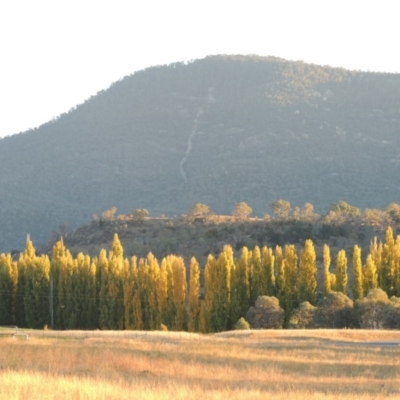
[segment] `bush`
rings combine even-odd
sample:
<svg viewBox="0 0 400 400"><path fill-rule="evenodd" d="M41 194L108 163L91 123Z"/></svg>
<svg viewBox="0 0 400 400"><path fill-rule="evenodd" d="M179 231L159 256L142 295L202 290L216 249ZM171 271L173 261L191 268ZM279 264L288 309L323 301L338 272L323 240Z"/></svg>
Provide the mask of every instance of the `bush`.
<svg viewBox="0 0 400 400"><path fill-rule="evenodd" d="M242 316L237 322L235 325L235 330L250 330L250 325Z"/></svg>
<svg viewBox="0 0 400 400"><path fill-rule="evenodd" d="M165 325L161 323L159 329L161 331L168 331L168 327Z"/></svg>
<svg viewBox="0 0 400 400"><path fill-rule="evenodd" d="M395 307L388 298L387 294L382 289L379 288L375 289L371 289L366 297L356 301L355 308L355 312L361 328L366 329L381 329L385 327L385 318L386 320L386 324L391 324L390 308L394 308Z"/></svg>
<svg viewBox="0 0 400 400"><path fill-rule="evenodd" d="M283 309L280 308L278 299L276 297L264 296L259 296L255 303L255 306L250 308L246 315L246 320L249 321L251 328L258 329L278 329L282 328L285 313Z"/></svg>
<svg viewBox="0 0 400 400"><path fill-rule="evenodd" d="M302 302L298 308L294 309L290 317L288 325L288 329L307 329L314 328L314 316L316 308L307 301L306 302Z"/></svg>
<svg viewBox="0 0 400 400"><path fill-rule="evenodd" d="M314 323L316 328L338 328L353 327L357 326L354 317L353 301L341 292L331 292L323 299L317 305L314 316Z"/></svg>

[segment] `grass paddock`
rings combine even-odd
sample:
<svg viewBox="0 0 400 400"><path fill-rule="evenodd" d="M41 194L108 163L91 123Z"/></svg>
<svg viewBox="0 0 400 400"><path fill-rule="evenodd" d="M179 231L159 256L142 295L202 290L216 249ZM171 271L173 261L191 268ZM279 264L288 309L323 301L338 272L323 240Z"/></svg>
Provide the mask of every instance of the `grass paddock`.
<svg viewBox="0 0 400 400"><path fill-rule="evenodd" d="M302 330L236 331L205 335L176 332L88 331L43 331L25 330L30 336L20 335L14 338L0 329L0 399L15 399L172 399L286 399L310 400L317 399L373 399L400 398L400 346L392 344L400 340L400 331L326 330Z"/></svg>

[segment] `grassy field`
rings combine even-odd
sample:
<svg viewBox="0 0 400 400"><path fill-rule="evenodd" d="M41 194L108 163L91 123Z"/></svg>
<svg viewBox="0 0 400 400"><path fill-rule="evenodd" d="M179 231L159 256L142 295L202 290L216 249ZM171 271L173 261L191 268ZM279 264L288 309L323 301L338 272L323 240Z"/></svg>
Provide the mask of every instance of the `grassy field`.
<svg viewBox="0 0 400 400"><path fill-rule="evenodd" d="M375 342L400 341L400 331L317 330L313 331L253 331L229 332L213 335L165 332L76 332L28 331L30 336L27 341L23 335L13 338L0 329L0 399L12 400L17 399L172 399L286 399L310 400L317 399L348 399L355 400L400 398L400 346L386 346Z"/></svg>

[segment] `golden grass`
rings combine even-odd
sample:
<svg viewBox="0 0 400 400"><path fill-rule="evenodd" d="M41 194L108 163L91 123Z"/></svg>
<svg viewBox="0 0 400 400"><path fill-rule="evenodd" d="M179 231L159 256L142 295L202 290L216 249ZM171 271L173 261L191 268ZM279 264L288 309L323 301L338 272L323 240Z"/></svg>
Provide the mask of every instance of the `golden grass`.
<svg viewBox="0 0 400 400"><path fill-rule="evenodd" d="M301 400L326 399L370 400L375 399L400 398L400 346L388 347L362 342L400 341L400 331L381 331L319 330L315 331L253 331L231 332L209 335L169 332L73 332L29 331L31 339L0 337L0 399L174 399L297 399Z"/></svg>

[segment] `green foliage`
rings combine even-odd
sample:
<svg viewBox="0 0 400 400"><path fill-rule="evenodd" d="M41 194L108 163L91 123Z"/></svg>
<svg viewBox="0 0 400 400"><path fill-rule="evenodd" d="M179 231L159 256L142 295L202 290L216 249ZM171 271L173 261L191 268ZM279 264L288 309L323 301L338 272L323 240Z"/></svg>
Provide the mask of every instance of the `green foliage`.
<svg viewBox="0 0 400 400"><path fill-rule="evenodd" d="M314 246L312 240L306 240L303 250L300 255L299 269L298 290L298 299L299 303L306 301L308 301L312 304L316 304L317 284L317 275L316 256Z"/></svg>
<svg viewBox="0 0 400 400"><path fill-rule="evenodd" d="M12 261L11 254L1 254L0 257L0 326L15 324L15 314L16 300L18 277L18 272L16 263Z"/></svg>
<svg viewBox="0 0 400 400"><path fill-rule="evenodd" d="M31 328L42 329L45 325L49 325L49 291L50 269L50 262L48 256L36 256L33 244L29 238L27 240L25 251L21 256L19 262L24 265L24 284L23 297L25 320L26 325Z"/></svg>
<svg viewBox="0 0 400 400"><path fill-rule="evenodd" d="M314 323L317 328L336 328L354 327L355 321L353 310L353 301L341 292L331 292L319 302L314 314Z"/></svg>
<svg viewBox="0 0 400 400"><path fill-rule="evenodd" d="M139 223L143 223L145 219L145 218L149 216L149 213L147 209L141 208L143 209L134 209L131 214L133 220Z"/></svg>
<svg viewBox="0 0 400 400"><path fill-rule="evenodd" d="M342 200L337 203L332 204L330 207L330 211L332 211L341 215L345 214L346 215L355 217L356 216L360 215L360 209L354 206L353 206Z"/></svg>
<svg viewBox="0 0 400 400"><path fill-rule="evenodd" d="M362 270L361 251L360 247L356 245L354 248L353 255L353 273L354 277L353 282L353 300L357 300L363 297L363 277Z"/></svg>
<svg viewBox="0 0 400 400"><path fill-rule="evenodd" d="M336 283L335 290L344 294L347 295L347 285L348 281L347 268L347 259L345 251L343 249L338 252L337 256L336 265Z"/></svg>
<svg viewBox="0 0 400 400"><path fill-rule="evenodd" d="M316 308L308 302L302 302L298 308L294 309L291 315L287 326L290 329L311 329L315 327L314 322L314 316Z"/></svg>
<svg viewBox="0 0 400 400"><path fill-rule="evenodd" d="M324 244L323 251L323 258L324 286L324 294L326 295L332 291L332 280L330 270L330 265L331 261L330 254L330 249L328 245Z"/></svg>
<svg viewBox="0 0 400 400"><path fill-rule="evenodd" d="M242 317L236 322L235 326L235 330L250 330L250 324L245 320L246 319Z"/></svg>
<svg viewBox="0 0 400 400"><path fill-rule="evenodd" d="M241 202L236 204L232 213L232 214L235 218L242 219L247 219L250 215L252 213L252 209L248 204L244 202Z"/></svg>
<svg viewBox="0 0 400 400"><path fill-rule="evenodd" d="M382 268L392 265L391 290L397 290L399 282L400 255L400 236L394 240L392 229L387 229L385 243L374 239L363 268L360 247L355 245L353 255L353 294L356 301L355 314L351 300L343 293L336 291L347 287L347 260L344 250L338 251L336 275L329 273L330 251L328 244L318 248L324 265L324 281L318 289L327 292L316 308L311 304L317 293L316 270L316 253L312 239L306 241L299 260L295 245L286 245L284 253L278 245L274 251L266 246L255 246L252 252L243 246L239 258L235 258L232 246L225 245L217 258L208 255L202 280L200 264L193 256L190 261L189 292L187 288L186 269L183 257L172 255L163 258L161 264L151 252L145 257L124 258L124 249L118 235L114 234L109 254L103 249L95 259L81 252L74 257L66 248L62 238L53 245L51 262L47 256L37 256L32 242L28 237L25 250L16 263L9 254L0 254L0 322L4 324L15 323L19 326L40 328L50 325L57 329L159 329L163 325L169 329L208 332L217 332L234 328L237 321L244 317L255 328L280 328L285 320L285 327L297 328L318 327L356 327L360 324L367 328L397 328L400 305L400 298L390 297L379 287L377 264L382 282ZM241 232L247 234L245 224L229 229L229 234ZM258 293L271 294L258 296L253 307L251 297ZM368 290L368 297L362 297Z"/></svg>
<svg viewBox="0 0 400 400"><path fill-rule="evenodd" d="M279 301L276 297L264 296L260 296L256 301L254 307L250 307L250 308L246 315L246 320L250 323L251 328L256 329L278 329L282 328L284 322L285 314L284 310L279 306Z"/></svg>
<svg viewBox="0 0 400 400"><path fill-rule="evenodd" d="M116 207L112 207L102 212L101 216L101 220L104 221L113 221L115 218L115 216L117 209Z"/></svg>
<svg viewBox="0 0 400 400"><path fill-rule="evenodd" d="M284 302L286 314L286 319L288 319L291 314L292 310L297 307L298 303L298 260L297 253L296 249L294 245L286 245L285 248L284 271L285 282L284 285Z"/></svg>
<svg viewBox="0 0 400 400"><path fill-rule="evenodd" d="M210 210L208 206L202 203L195 203L190 209L188 215L189 217L194 219L199 218L203 218L207 217L210 213Z"/></svg>
<svg viewBox="0 0 400 400"><path fill-rule="evenodd" d="M199 329L200 300L200 272L199 265L196 259L193 256L190 261L190 280L189 287L188 322L188 330L191 332L197 332Z"/></svg>
<svg viewBox="0 0 400 400"><path fill-rule="evenodd" d="M362 329L382 329L384 326L385 315L387 311L387 309L391 304L386 293L382 289L378 288L376 289L371 289L368 293L366 297L360 299L355 302L355 311L357 319Z"/></svg>
<svg viewBox="0 0 400 400"><path fill-rule="evenodd" d="M285 200L280 199L272 203L272 208L274 212L279 219L284 220L288 219L291 206L290 202Z"/></svg>

